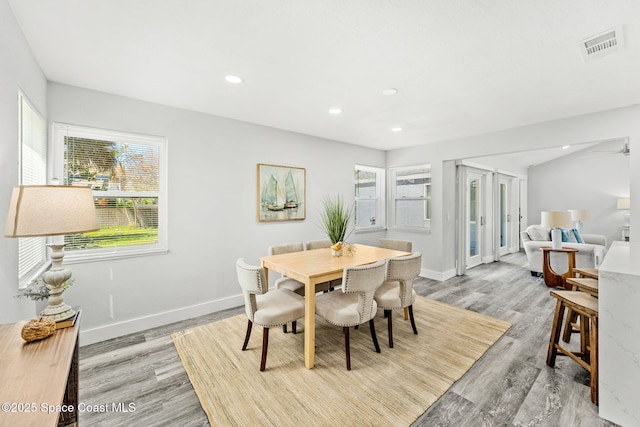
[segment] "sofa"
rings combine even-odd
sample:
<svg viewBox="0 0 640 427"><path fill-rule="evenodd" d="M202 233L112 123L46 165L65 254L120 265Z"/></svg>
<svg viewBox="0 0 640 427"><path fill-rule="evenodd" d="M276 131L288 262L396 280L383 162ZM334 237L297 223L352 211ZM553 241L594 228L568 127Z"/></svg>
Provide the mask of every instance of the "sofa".
<svg viewBox="0 0 640 427"><path fill-rule="evenodd" d="M576 267L583 268L598 268L604 258L607 246L606 237L602 235L588 234L579 234L584 243L571 242L565 241L562 243L563 247L568 247L577 249L576 257ZM520 232L523 247L527 256L529 268L533 276L540 276L542 273L542 251L539 249L544 246L551 246L550 229L539 225L530 225L525 231ZM552 269L560 275L568 270L566 254L560 253L551 253L550 261Z"/></svg>

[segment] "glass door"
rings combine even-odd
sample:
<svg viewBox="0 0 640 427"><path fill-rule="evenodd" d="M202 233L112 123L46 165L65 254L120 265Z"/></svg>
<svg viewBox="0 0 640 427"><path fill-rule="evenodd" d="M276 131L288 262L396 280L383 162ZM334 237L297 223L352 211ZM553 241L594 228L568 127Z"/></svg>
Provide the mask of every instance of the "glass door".
<svg viewBox="0 0 640 427"><path fill-rule="evenodd" d="M466 187L466 219L467 223L466 232L466 244L467 252L466 267L469 268L476 266L482 262L482 249L483 245L482 236L482 230L484 223L484 219L482 213L482 175L470 172L467 174Z"/></svg>

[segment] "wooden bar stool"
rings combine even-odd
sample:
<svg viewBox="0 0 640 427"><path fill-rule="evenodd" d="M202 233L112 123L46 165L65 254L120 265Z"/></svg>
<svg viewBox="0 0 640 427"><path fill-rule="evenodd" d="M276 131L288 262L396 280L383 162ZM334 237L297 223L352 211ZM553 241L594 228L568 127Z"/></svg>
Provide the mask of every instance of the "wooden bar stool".
<svg viewBox="0 0 640 427"><path fill-rule="evenodd" d="M585 277L589 278L598 279L598 269L594 268L574 268L573 271L575 277Z"/></svg>
<svg viewBox="0 0 640 427"><path fill-rule="evenodd" d="M551 291L550 294L557 299L556 308L550 336L550 339L546 363L553 368L559 351L561 355L566 355L586 369L590 374L591 401L597 405L598 401L598 299L584 292L578 291ZM580 316L580 333L581 339L580 352L573 352L561 346L559 342L565 309L571 309Z"/></svg>
<svg viewBox="0 0 640 427"><path fill-rule="evenodd" d="M580 278L567 278L567 284L572 286L572 291L579 291L587 293L595 297L598 297L598 279L582 277ZM569 308L567 314L567 320L564 327L563 337L562 338L564 342L569 343L571 338L571 334L581 331L577 322L577 314Z"/></svg>

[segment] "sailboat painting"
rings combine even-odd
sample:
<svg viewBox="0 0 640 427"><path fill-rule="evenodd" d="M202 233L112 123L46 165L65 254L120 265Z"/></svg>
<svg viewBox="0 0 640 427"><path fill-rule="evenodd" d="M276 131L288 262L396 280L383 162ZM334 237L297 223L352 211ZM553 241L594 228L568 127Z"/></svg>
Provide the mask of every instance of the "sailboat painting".
<svg viewBox="0 0 640 427"><path fill-rule="evenodd" d="M263 164L257 164L257 221L270 221L303 220L306 216L306 172L304 168Z"/></svg>

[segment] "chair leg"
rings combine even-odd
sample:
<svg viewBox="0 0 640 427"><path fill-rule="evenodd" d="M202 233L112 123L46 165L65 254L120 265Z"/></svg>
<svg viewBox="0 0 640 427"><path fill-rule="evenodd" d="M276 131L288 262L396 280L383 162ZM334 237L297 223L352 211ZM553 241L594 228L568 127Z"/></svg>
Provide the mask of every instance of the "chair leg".
<svg viewBox="0 0 640 427"><path fill-rule="evenodd" d="M345 338L345 344L346 362L347 370L351 370L350 358L350 354L349 333L349 328L347 327L343 327L343 330Z"/></svg>
<svg viewBox="0 0 640 427"><path fill-rule="evenodd" d="M556 308L553 322L551 331L548 351L547 358L546 362L549 367L554 367L557 354L557 345L559 341L562 330L562 323L565 307L562 301L558 300L556 304Z"/></svg>
<svg viewBox="0 0 640 427"><path fill-rule="evenodd" d="M287 333L287 324L285 324L281 327L283 328L283 333Z"/></svg>
<svg viewBox="0 0 640 427"><path fill-rule="evenodd" d="M244 342L242 349L242 351L245 351L248 344L252 329L252 321L250 320L248 320L248 322L246 334Z"/></svg>
<svg viewBox="0 0 640 427"><path fill-rule="evenodd" d="M592 402L597 405L599 404L598 374L599 352L598 333L598 317L592 317L589 319L590 325L590 372L591 376L590 380L591 398Z"/></svg>
<svg viewBox="0 0 640 427"><path fill-rule="evenodd" d="M389 347L393 349L393 342L392 321L392 315L391 310L384 310L384 315L387 319L388 332L389 342Z"/></svg>
<svg viewBox="0 0 640 427"><path fill-rule="evenodd" d="M374 320L373 318L369 320L369 323L371 335L374 345L376 352L379 353L381 352L380 349L377 338L375 329ZM392 316L388 317L391 318L391 317Z"/></svg>
<svg viewBox="0 0 640 427"><path fill-rule="evenodd" d="M415 323L415 322L412 305L411 304L408 308L411 325L414 333L415 334L417 335L418 333Z"/></svg>
<svg viewBox="0 0 640 427"><path fill-rule="evenodd" d="M263 327L263 338L262 353L261 360L260 371L264 371L265 369L267 357L268 342L269 328L267 327Z"/></svg>
<svg viewBox="0 0 640 427"><path fill-rule="evenodd" d="M297 333L297 321L295 320L293 321L292 322L292 333L295 334Z"/></svg>
<svg viewBox="0 0 640 427"><path fill-rule="evenodd" d="M567 322L566 320L562 339L564 342L569 343L571 338L571 334L578 331L573 328L573 324L577 322L578 315L570 307L567 310Z"/></svg>

